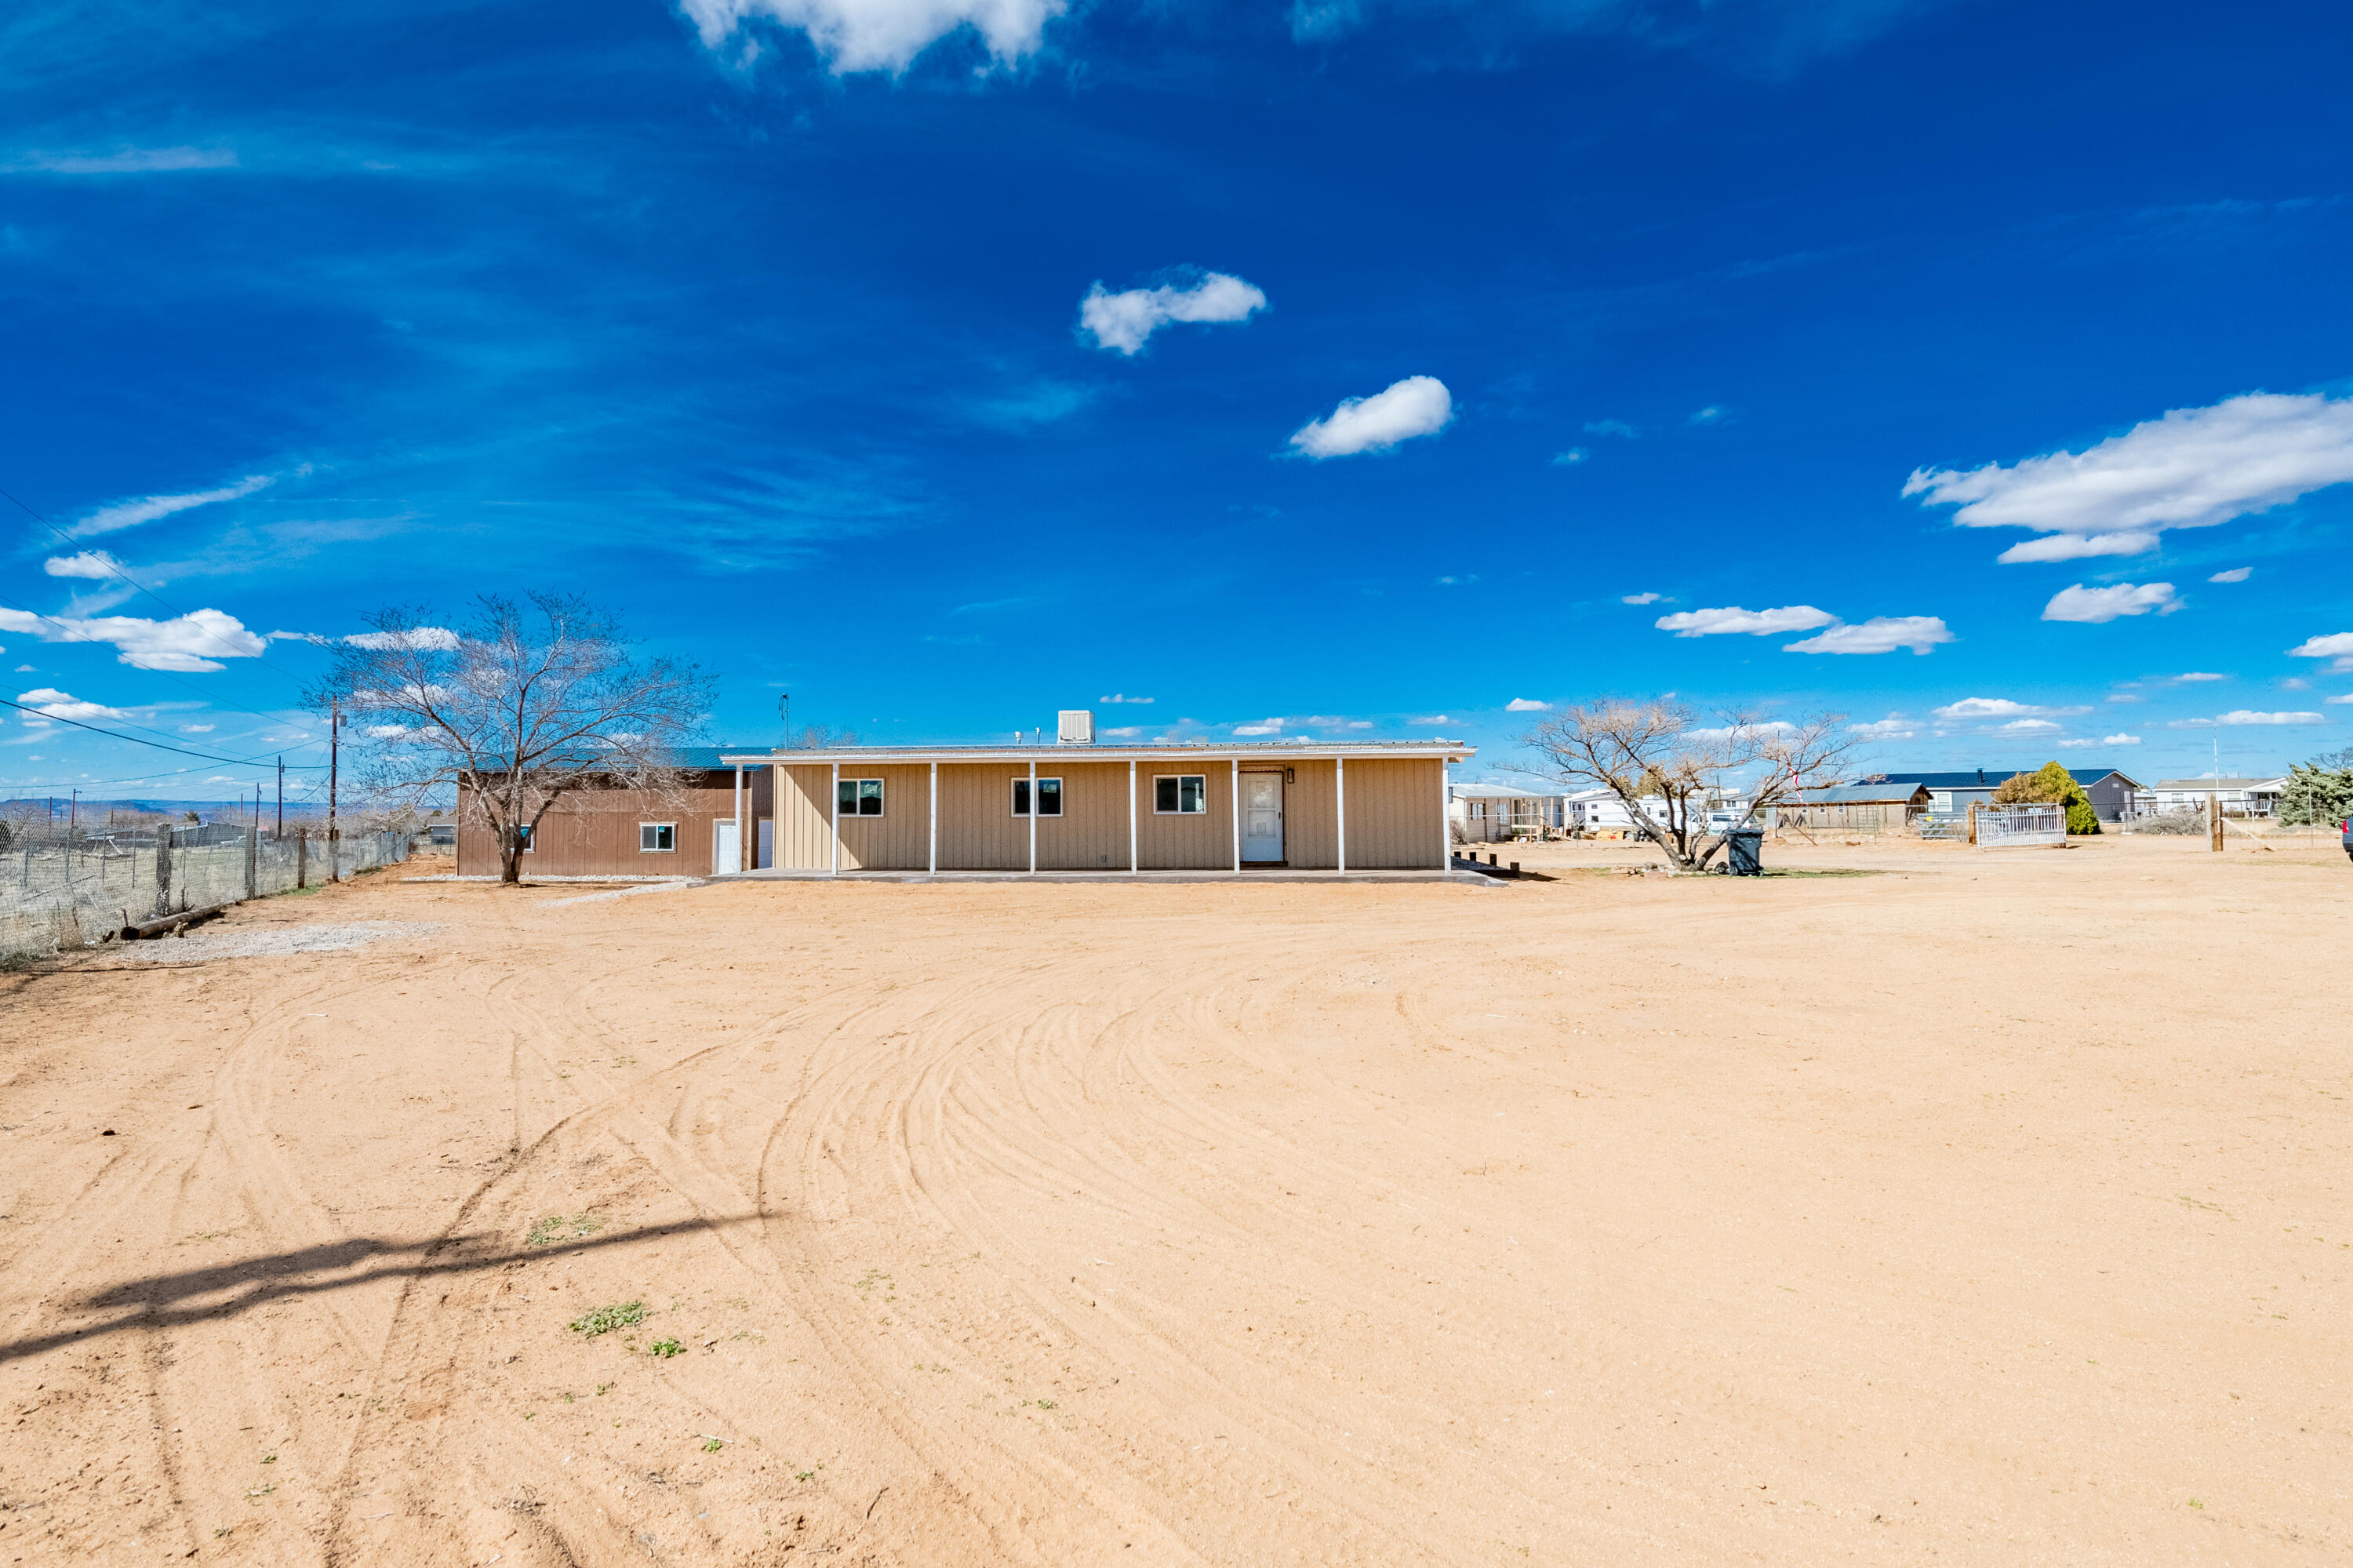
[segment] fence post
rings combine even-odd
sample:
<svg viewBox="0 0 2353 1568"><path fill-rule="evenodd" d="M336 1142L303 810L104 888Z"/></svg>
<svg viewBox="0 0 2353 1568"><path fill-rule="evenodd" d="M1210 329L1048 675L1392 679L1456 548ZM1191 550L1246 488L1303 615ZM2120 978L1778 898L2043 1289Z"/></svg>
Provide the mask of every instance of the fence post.
<svg viewBox="0 0 2353 1568"><path fill-rule="evenodd" d="M1978 803L1973 800L1969 805L1968 813L1967 842L1973 847L1978 843Z"/></svg>
<svg viewBox="0 0 2353 1568"><path fill-rule="evenodd" d="M307 886L307 828L298 829L298 875L297 887L298 891Z"/></svg>
<svg viewBox="0 0 2353 1568"><path fill-rule="evenodd" d="M258 895L258 827L248 831L246 837L245 896L250 901Z"/></svg>
<svg viewBox="0 0 2353 1568"><path fill-rule="evenodd" d="M2223 821L2217 793L2210 792L2208 799L2208 807L2211 841L2210 846L2212 853L2221 853L2224 848L2224 832Z"/></svg>
<svg viewBox="0 0 2353 1568"><path fill-rule="evenodd" d="M157 836L156 863L156 879L158 893L156 909L158 915L168 913L172 877L171 831L168 825L160 828Z"/></svg>

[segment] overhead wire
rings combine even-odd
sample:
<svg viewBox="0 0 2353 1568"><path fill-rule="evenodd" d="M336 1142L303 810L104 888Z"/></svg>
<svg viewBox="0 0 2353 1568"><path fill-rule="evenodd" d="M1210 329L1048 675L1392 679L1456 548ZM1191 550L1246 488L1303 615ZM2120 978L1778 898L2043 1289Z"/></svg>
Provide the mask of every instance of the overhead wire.
<svg viewBox="0 0 2353 1568"><path fill-rule="evenodd" d="M244 767L274 768L277 764L274 758L229 758L121 734L78 720L65 718L12 700L0 697L0 705L35 715L47 722L66 725L111 738L196 758L212 762ZM308 771L325 771L326 764L297 765L287 767Z"/></svg>

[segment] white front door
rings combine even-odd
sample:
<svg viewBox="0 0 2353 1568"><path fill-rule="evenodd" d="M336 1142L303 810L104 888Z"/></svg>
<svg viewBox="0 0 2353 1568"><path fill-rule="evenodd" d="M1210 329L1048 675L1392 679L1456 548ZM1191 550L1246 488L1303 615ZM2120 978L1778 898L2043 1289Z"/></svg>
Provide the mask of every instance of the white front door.
<svg viewBox="0 0 2353 1568"><path fill-rule="evenodd" d="M724 819L714 821L714 846L712 863L714 874L733 874L741 871L740 853L740 833L738 822L732 819Z"/></svg>
<svg viewBox="0 0 2353 1568"><path fill-rule="evenodd" d="M1246 773L1241 776L1242 835L1242 859L1246 863L1283 861L1283 778L1278 773Z"/></svg>

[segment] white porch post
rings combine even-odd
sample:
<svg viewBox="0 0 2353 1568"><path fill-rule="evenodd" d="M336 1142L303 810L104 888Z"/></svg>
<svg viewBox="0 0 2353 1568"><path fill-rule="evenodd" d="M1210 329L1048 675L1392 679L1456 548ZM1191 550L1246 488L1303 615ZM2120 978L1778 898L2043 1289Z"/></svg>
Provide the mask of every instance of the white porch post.
<svg viewBox="0 0 2353 1568"><path fill-rule="evenodd" d="M744 833L744 769L739 764L734 770L733 796L738 863L735 871L740 874L745 868L745 857Z"/></svg>
<svg viewBox="0 0 2353 1568"><path fill-rule="evenodd" d="M1335 758L1335 788L1337 835L1337 866L1339 874L1345 876L1346 873L1345 839L1346 830L1345 784L1345 758Z"/></svg>
<svg viewBox="0 0 2353 1568"><path fill-rule="evenodd" d="M1029 762L1029 795L1028 805L1029 845L1029 874L1035 876L1037 870L1037 831L1038 812L1036 761L1034 756Z"/></svg>
<svg viewBox="0 0 2353 1568"><path fill-rule="evenodd" d="M934 761L930 764L929 796L929 843L927 858L927 867L929 874L937 874L937 821L939 764Z"/></svg>
<svg viewBox="0 0 2353 1568"><path fill-rule="evenodd" d="M1233 874L1239 876L1241 867L1241 827L1239 795L1239 757L1231 758L1231 805L1233 844Z"/></svg>
<svg viewBox="0 0 2353 1568"><path fill-rule="evenodd" d="M1451 848L1449 815L1451 789L1448 781L1449 768L1448 759L1440 757L1440 821L1441 849L1439 869L1443 873L1451 871Z"/></svg>
<svg viewBox="0 0 2353 1568"><path fill-rule="evenodd" d="M1128 765L1128 820L1131 857L1131 876L1140 874L1140 863L1138 846L1138 812L1136 794L1137 778L1135 759L1130 758Z"/></svg>
<svg viewBox="0 0 2353 1568"><path fill-rule="evenodd" d="M831 862L830 875L839 876L841 847L841 832L839 801L839 765L837 759L831 764L832 791L828 808L828 818L832 830Z"/></svg>

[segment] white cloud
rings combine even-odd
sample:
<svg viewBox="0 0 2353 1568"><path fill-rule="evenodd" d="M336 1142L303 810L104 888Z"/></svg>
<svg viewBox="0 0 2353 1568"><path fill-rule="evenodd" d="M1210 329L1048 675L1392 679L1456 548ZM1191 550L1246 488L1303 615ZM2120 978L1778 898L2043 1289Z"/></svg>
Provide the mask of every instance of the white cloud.
<svg viewBox="0 0 2353 1568"><path fill-rule="evenodd" d="M1104 705L1149 705L1156 700L1149 696L1130 696L1120 693L1099 697L1099 703Z"/></svg>
<svg viewBox="0 0 2353 1568"><path fill-rule="evenodd" d="M1690 418L1689 422L1694 425L1708 425L1721 422L1725 417L1725 412L1722 408L1715 406L1708 406L1694 412Z"/></svg>
<svg viewBox="0 0 2353 1568"><path fill-rule="evenodd" d="M2045 620L2105 624L2121 617L2137 616L2153 610L2168 615L2183 607L2170 583L2135 585L2126 583L2100 588L2088 588L2079 583L2054 594L2041 616Z"/></svg>
<svg viewBox="0 0 2353 1568"><path fill-rule="evenodd" d="M2077 454L2066 451L1968 471L1915 471L1903 489L1905 495L1925 494L1924 505L1957 504L1954 522L1965 527L2014 526L2088 537L2214 524L2286 503L2313 490L2353 480L2353 399L2331 400L2321 395L2248 394L2207 408L2173 410Z"/></svg>
<svg viewBox="0 0 2353 1568"><path fill-rule="evenodd" d="M1815 607L1801 605L1753 611L1736 606L1672 613L1655 620L1655 627L1687 638L1723 634L1767 635L1810 630L1835 623L1838 618Z"/></svg>
<svg viewBox="0 0 2353 1568"><path fill-rule="evenodd" d="M2226 680L2228 676L2221 673L2203 672L2187 672L2173 677L2176 683L2207 683Z"/></svg>
<svg viewBox="0 0 2353 1568"><path fill-rule="evenodd" d="M2353 704L2353 693L2327 697L2324 699L2325 705L2338 705Z"/></svg>
<svg viewBox="0 0 2353 1568"><path fill-rule="evenodd" d="M1097 281L1082 302L1081 324L1093 337L1098 346L1129 355L1138 353L1156 329L1171 323L1236 323L1266 307L1267 298L1260 289L1235 276L1209 271L1189 287L1163 286L1111 292Z"/></svg>
<svg viewBox="0 0 2353 1568"><path fill-rule="evenodd" d="M1330 416L1303 426L1290 438L1291 444L1312 458L1320 459L1385 450L1407 440L1438 432L1453 418L1451 394L1440 380L1424 375L1408 377L1368 397L1344 399Z"/></svg>
<svg viewBox="0 0 2353 1568"><path fill-rule="evenodd" d="M2185 728L2322 725L2328 722L2325 715L2308 711L2288 712L2262 712L2251 710L2235 710L2210 718L2197 718L2172 722L2168 727Z"/></svg>
<svg viewBox="0 0 2353 1568"><path fill-rule="evenodd" d="M1972 696L1933 709L1936 717L1948 721L1962 721L1989 718L2042 715L2057 710L2022 704L2008 699L1993 699Z"/></svg>
<svg viewBox="0 0 2353 1568"><path fill-rule="evenodd" d="M2208 582L2221 584L2245 582L2252 575L2253 568L2244 567L2217 572L2210 576Z"/></svg>
<svg viewBox="0 0 2353 1568"><path fill-rule="evenodd" d="M1233 732L1237 736L1277 736L1281 734L1284 726L1284 721L1278 718L1270 718L1258 723L1235 726Z"/></svg>
<svg viewBox="0 0 2353 1568"><path fill-rule="evenodd" d="M1102 732L1106 736L1117 738L1127 738L1136 736L1142 734L1142 726L1120 726L1107 728Z"/></svg>
<svg viewBox="0 0 2353 1568"><path fill-rule="evenodd" d="M2305 690L2309 689L2311 683L2306 679L2300 677L2286 677L2279 680L2276 683L2282 688L2291 690Z"/></svg>
<svg viewBox="0 0 2353 1568"><path fill-rule="evenodd" d="M459 634L448 629L435 627L418 627L398 631L382 631L353 634L341 639L344 643L368 651L407 650L450 652L459 649L463 643Z"/></svg>
<svg viewBox="0 0 2353 1568"><path fill-rule="evenodd" d="M2295 647L2286 651L2289 656L2309 658L2353 659L2353 631L2310 637Z"/></svg>
<svg viewBox="0 0 2353 1568"><path fill-rule="evenodd" d="M1409 725L1417 727L1439 725L1452 725L1461 722L1451 716L1441 713L1434 715L1410 718L1407 721Z"/></svg>
<svg viewBox="0 0 2353 1568"><path fill-rule="evenodd" d="M1583 426L1585 433L1594 436L1631 440L1639 438L1641 432L1638 428L1627 422L1612 418L1588 422Z"/></svg>
<svg viewBox="0 0 2353 1568"><path fill-rule="evenodd" d="M1587 449L1578 447L1567 449L1556 454L1551 461L1554 466L1564 466L1582 463L1588 460L1590 453Z"/></svg>
<svg viewBox="0 0 2353 1568"><path fill-rule="evenodd" d="M995 60L1014 61L1039 48L1045 23L1065 11L1064 0L681 0L681 9L695 25L705 47L715 50L749 19L764 17L805 33L834 73L903 69L929 45L968 25L977 32Z"/></svg>
<svg viewBox="0 0 2353 1568"><path fill-rule="evenodd" d="M197 735L212 733L217 726L210 723L201 725L183 725L178 726L180 731L185 734Z"/></svg>
<svg viewBox="0 0 2353 1568"><path fill-rule="evenodd" d="M2101 737L2101 745L2141 745L2141 736L2120 732Z"/></svg>
<svg viewBox="0 0 2353 1568"><path fill-rule="evenodd" d="M1621 603L1632 606L1645 605L1660 601L1662 596L1655 592L1643 593L1621 596Z"/></svg>
<svg viewBox="0 0 2353 1568"><path fill-rule="evenodd" d="M1883 720L1854 725L1851 728L1857 736L1866 740L1908 740L1914 738L1916 732L1913 726L1899 714L1892 714Z"/></svg>
<svg viewBox="0 0 2353 1568"><path fill-rule="evenodd" d="M2116 704L2127 704L2139 703L2146 700L2143 696L2133 694L2112 694L2104 698L2106 702Z"/></svg>
<svg viewBox="0 0 2353 1568"><path fill-rule="evenodd" d="M2063 728L2061 725L2049 720L2035 718L2015 720L1995 726L1992 733L2022 736L2053 732Z"/></svg>
<svg viewBox="0 0 2353 1568"><path fill-rule="evenodd" d="M126 719L128 715L116 708L75 698L69 693L50 688L37 688L18 694L16 701L48 717L84 722Z"/></svg>
<svg viewBox="0 0 2353 1568"><path fill-rule="evenodd" d="M2158 547L2158 536L2155 532L2131 531L2088 535L2058 534L2024 541L2003 551L1997 558L1999 564L2019 564L2059 561L2096 556L2137 555Z"/></svg>
<svg viewBox="0 0 2353 1568"><path fill-rule="evenodd" d="M1834 626L1813 637L1785 646L1782 651L1830 654L1881 654L1906 647L1916 655L1927 655L1936 645L1954 641L1953 635L1940 617L1877 617L1861 624Z"/></svg>
<svg viewBox="0 0 2353 1568"><path fill-rule="evenodd" d="M25 154L10 164L10 170L74 175L137 174L236 167L238 159L234 150L175 146L151 148L126 147L109 154L37 152Z"/></svg>
<svg viewBox="0 0 2353 1568"><path fill-rule="evenodd" d="M1683 732L1688 737L1704 739L1720 739L1745 738L1794 733L1797 726L1787 721L1769 721L1755 725L1695 728Z"/></svg>
<svg viewBox="0 0 2353 1568"><path fill-rule="evenodd" d="M82 551L71 556L52 556L44 562L44 570L49 577L100 580L109 578L124 570L123 565L106 551Z"/></svg>
<svg viewBox="0 0 2353 1568"><path fill-rule="evenodd" d="M1524 712L1548 711L1550 705L1541 701L1515 697L1507 703L1505 712Z"/></svg>
<svg viewBox="0 0 2353 1568"><path fill-rule="evenodd" d="M186 673L221 671L220 658L259 657L266 650L266 642L224 612L206 608L164 622L135 617L103 617L80 620L42 617L0 607L0 630L34 635L47 642L97 642L116 645L119 662L136 668Z"/></svg>
<svg viewBox="0 0 2353 1568"><path fill-rule="evenodd" d="M135 526L194 507L242 498L273 483L275 476L255 474L226 486L205 492L166 495L152 495L133 500L119 502L94 512L70 526L66 533L76 538L93 536Z"/></svg>

